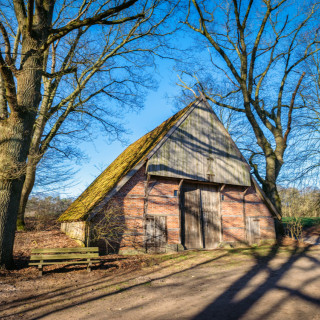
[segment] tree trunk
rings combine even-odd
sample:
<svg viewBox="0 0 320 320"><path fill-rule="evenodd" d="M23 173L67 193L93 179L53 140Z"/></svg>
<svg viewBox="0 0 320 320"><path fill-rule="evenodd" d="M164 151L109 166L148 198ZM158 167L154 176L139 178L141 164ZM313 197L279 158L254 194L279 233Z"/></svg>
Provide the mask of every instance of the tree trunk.
<svg viewBox="0 0 320 320"><path fill-rule="evenodd" d="M13 247L15 234L17 214L24 178L25 162L28 150L28 142L29 138L25 134L28 130L30 126L30 120L28 117L22 118L15 117L14 113L6 120L0 122L0 130L1 134L0 141L0 265L9 268L13 268Z"/></svg>
<svg viewBox="0 0 320 320"><path fill-rule="evenodd" d="M275 180L271 181L267 179L263 184L263 190L268 197L279 213L281 216L281 201L276 185Z"/></svg>
<svg viewBox="0 0 320 320"><path fill-rule="evenodd" d="M275 207L280 215L282 216L281 199L277 189L276 182L278 176L282 165L276 158L274 155L269 155L266 159L267 164L266 171L266 179L262 183L263 190L272 203ZM284 229L282 223L277 219L275 219L275 223L276 235L280 243L284 235Z"/></svg>
<svg viewBox="0 0 320 320"><path fill-rule="evenodd" d="M25 211L28 199L31 192L33 188L35 182L36 168L36 162L35 164L33 160L29 155L28 160L28 162L26 170L26 174L22 190L19 207L17 219L17 230L24 230L25 228Z"/></svg>
<svg viewBox="0 0 320 320"><path fill-rule="evenodd" d="M27 158L38 106L41 100L41 82L43 58L43 53L39 50L41 43L41 39L36 39L24 34L22 40L22 53L25 59L21 64L22 66L16 78L17 93L16 98L16 104L12 103L10 115L8 119L0 120L0 130L1 134L0 141L0 265L10 269L13 265L13 248L19 205L26 172Z"/></svg>

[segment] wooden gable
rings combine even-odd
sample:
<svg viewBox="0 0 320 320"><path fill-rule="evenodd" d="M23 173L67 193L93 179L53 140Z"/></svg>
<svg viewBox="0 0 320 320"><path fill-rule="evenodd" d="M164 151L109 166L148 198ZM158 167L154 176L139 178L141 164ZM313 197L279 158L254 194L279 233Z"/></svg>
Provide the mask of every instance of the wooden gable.
<svg viewBox="0 0 320 320"><path fill-rule="evenodd" d="M148 165L148 173L152 175L188 179L198 181L211 182L236 185L250 186L250 168L226 130L205 100L199 100L193 107L189 114L181 123L177 123L177 126L173 132L151 156Z"/></svg>

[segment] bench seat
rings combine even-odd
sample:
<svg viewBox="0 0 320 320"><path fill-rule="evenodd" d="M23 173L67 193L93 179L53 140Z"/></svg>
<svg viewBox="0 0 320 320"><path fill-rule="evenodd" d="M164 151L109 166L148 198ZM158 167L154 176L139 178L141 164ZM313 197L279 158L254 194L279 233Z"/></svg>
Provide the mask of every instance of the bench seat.
<svg viewBox="0 0 320 320"><path fill-rule="evenodd" d="M38 266L39 272L40 277L43 272L43 265L64 264L87 264L87 269L90 273L92 264L101 262L97 259L99 256L99 251L98 247L78 247L74 248L44 248L32 249L31 254L29 265L32 266Z"/></svg>

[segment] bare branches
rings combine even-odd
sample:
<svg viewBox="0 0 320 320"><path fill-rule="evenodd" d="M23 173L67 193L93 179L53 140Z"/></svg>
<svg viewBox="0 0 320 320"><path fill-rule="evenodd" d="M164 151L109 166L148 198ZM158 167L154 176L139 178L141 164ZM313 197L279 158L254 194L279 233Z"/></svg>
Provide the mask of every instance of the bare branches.
<svg viewBox="0 0 320 320"><path fill-rule="evenodd" d="M45 62L43 71L44 93L38 116L35 123L33 136L30 148L30 154L44 154L60 133L65 131L62 127L67 120L73 115L73 119L79 114L99 122L106 132L114 132L118 135L120 131L111 120L103 116L108 116L108 107L101 108L91 101L103 94L124 105L129 103L136 95L133 90L144 84L134 75L129 67L121 64L129 64L139 66L136 60L136 56L144 53L155 54L158 45L150 48L146 46L142 47L139 41L144 37L155 37L162 36L166 33L156 31L171 14L174 7L152 22L157 5L157 1L152 6L142 8L143 17L130 24L130 28L115 24L105 31L105 44L100 53L93 51L89 51L90 42L86 43L87 39L86 33L90 26L86 26L77 29L76 34L66 41L62 38L54 43L46 51L49 57ZM91 2L83 1L76 18L71 21L76 21L85 14ZM125 80L118 80L115 76L117 69L120 75L125 69L129 77ZM81 120L79 124L79 130L70 130L74 133L86 129L87 125ZM110 74L100 84L97 77L103 73ZM116 59L121 59L120 65L115 64ZM111 17L116 22L116 14ZM114 93L111 88L118 88ZM62 49L67 45L68 51ZM50 69L48 63L51 63ZM65 86L62 90L61 86Z"/></svg>
<svg viewBox="0 0 320 320"><path fill-rule="evenodd" d="M196 0L192 0L192 2L199 16L199 28L197 28L191 25L187 19L185 23L193 30L200 33L207 38L210 43L214 48L221 56L225 61L227 65L238 82L239 84L242 82L241 78L232 62L226 53L218 43L216 42L208 31L206 25L206 20L203 16L202 10L200 8Z"/></svg>
<svg viewBox="0 0 320 320"><path fill-rule="evenodd" d="M118 13L134 5L138 0L131 0L126 2L125 2L120 5L110 8L101 13L85 19L79 20L82 14L81 14L74 20L73 20L63 27L56 29L51 29L51 35L48 40L46 44L42 47L44 51L50 44L63 37L72 31L80 28L86 26L90 26L98 24L109 25L123 24L123 23L143 17L145 15L142 13L135 15L118 19L108 20L108 18L111 18Z"/></svg>
<svg viewBox="0 0 320 320"><path fill-rule="evenodd" d="M229 101L231 97L236 99L239 93L243 107L235 106L232 110L244 113L254 133L258 148L264 155L265 165L257 167L252 158L249 159L256 176L263 186L265 192L271 197L275 196L274 203L279 207L279 198L276 194L276 180L283 164L285 151L287 147L289 134L292 129L294 121L293 114L295 110L301 110L301 106L296 106L298 97L297 93L305 75L300 76L304 70L297 70L311 57L319 51L319 36L317 30L317 18L320 8L318 2L311 2L301 10L285 11L289 5L298 6L296 2L288 0L273 1L245 1L231 0L225 5L208 1L190 0L185 23L192 31L200 35L210 48L222 59L223 65L216 59L212 59L210 51L211 66L216 73L215 78L222 78L220 90L225 93L212 91L217 85L204 85L212 75L202 71L207 76L202 79L196 74L192 79L197 79L196 83L208 100L219 107L231 109ZM186 89L192 86L185 82L181 86ZM266 179L262 178L261 167L265 170ZM230 85L226 89L226 82Z"/></svg>
<svg viewBox="0 0 320 320"><path fill-rule="evenodd" d="M192 92L195 98L199 95L194 91L193 87L198 87L199 91L206 97L206 99L211 101L215 104L222 107L239 112L245 112L245 110L243 109L232 106L226 103L220 102L223 101L231 95L240 92L240 88L237 89L229 92L225 95L224 96L218 93L214 94L215 95L209 94L208 94L202 83L197 77L195 74L191 74L187 72L184 71L183 74L186 74L191 77L196 81L196 85L190 86L178 75L178 76L180 83L177 83L177 85ZM219 98L219 101L215 98Z"/></svg>

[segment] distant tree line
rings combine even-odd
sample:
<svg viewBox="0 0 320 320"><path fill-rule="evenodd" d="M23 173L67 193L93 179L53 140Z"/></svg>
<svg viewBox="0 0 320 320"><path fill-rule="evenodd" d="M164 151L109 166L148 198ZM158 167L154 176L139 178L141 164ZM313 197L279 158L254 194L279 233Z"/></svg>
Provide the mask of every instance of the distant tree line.
<svg viewBox="0 0 320 320"><path fill-rule="evenodd" d="M43 230L58 229L60 225L56 222L59 215L67 209L74 199L72 198L60 198L60 196L52 196L32 195L29 200L26 209L26 218L25 216L27 230Z"/></svg>
<svg viewBox="0 0 320 320"><path fill-rule="evenodd" d="M73 201L73 198L61 198L58 196L55 197L51 196L44 196L34 195L29 199L26 210L26 216L37 216L44 215L49 216L53 218L57 218L60 214L66 210Z"/></svg>
<svg viewBox="0 0 320 320"><path fill-rule="evenodd" d="M320 217L320 189L316 188L308 188L300 189L292 187L290 188L286 188L278 187L281 200L282 204L282 213L283 217Z"/></svg>

